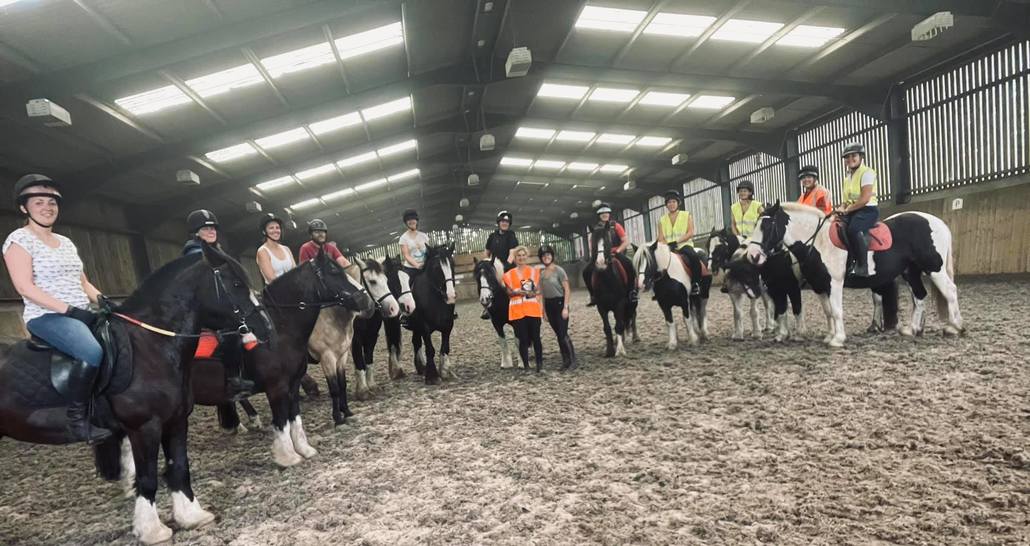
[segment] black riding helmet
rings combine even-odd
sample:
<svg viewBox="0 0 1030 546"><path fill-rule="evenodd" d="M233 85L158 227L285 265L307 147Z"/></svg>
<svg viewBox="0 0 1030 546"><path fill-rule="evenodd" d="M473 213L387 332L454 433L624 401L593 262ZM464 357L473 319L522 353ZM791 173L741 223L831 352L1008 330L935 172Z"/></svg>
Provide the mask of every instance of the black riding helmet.
<svg viewBox="0 0 1030 546"><path fill-rule="evenodd" d="M511 225L512 221L512 217L511 213L506 210L503 210L498 213L496 221L498 223L503 220L507 220Z"/></svg>
<svg viewBox="0 0 1030 546"><path fill-rule="evenodd" d="M201 228L209 226L217 228L219 225L217 218L212 211L204 209L199 209L189 213L186 220L190 229L190 233L197 233Z"/></svg>
<svg viewBox="0 0 1030 546"><path fill-rule="evenodd" d="M798 175L799 180L807 176L811 176L818 180L819 180L819 170L817 166L811 165L807 165L802 167Z"/></svg>
<svg viewBox="0 0 1030 546"><path fill-rule="evenodd" d="M755 188L753 182L749 180L743 180L738 183L736 187L736 191L739 191L741 189L745 189L749 190L751 196L753 197L755 192Z"/></svg>
<svg viewBox="0 0 1030 546"><path fill-rule="evenodd" d="M853 153L857 153L864 159L866 155L866 151L864 143L859 142L852 142L847 145L844 149L841 156L842 159Z"/></svg>
<svg viewBox="0 0 1030 546"><path fill-rule="evenodd" d="M403 214L403 221L405 224L410 220L419 220L419 215L415 209L406 209Z"/></svg>
<svg viewBox="0 0 1030 546"><path fill-rule="evenodd" d="M612 209L609 203L602 202L598 206L595 212L599 217L603 213L612 213Z"/></svg>
<svg viewBox="0 0 1030 546"><path fill-rule="evenodd" d="M51 178L41 174L29 174L20 178L13 187L13 201L20 206L24 206L30 197L51 197L55 199L60 206L62 200L61 189L58 183L54 182ZM52 191L44 191L25 193L25 190L35 186L46 186L53 189Z"/></svg>
<svg viewBox="0 0 1030 546"><path fill-rule="evenodd" d="M664 203L668 203L670 200L674 200L678 203L682 201L682 197L679 191L674 190L670 190L665 192L664 197Z"/></svg>
<svg viewBox="0 0 1030 546"><path fill-rule="evenodd" d="M328 232L328 228L326 223L323 220L315 218L308 222L308 229L309 235L315 231L323 231Z"/></svg>
<svg viewBox="0 0 1030 546"><path fill-rule="evenodd" d="M554 258L555 254L555 250L552 246L548 244L544 244L539 247L538 252L538 257L542 262L544 254L549 254Z"/></svg>
<svg viewBox="0 0 1030 546"><path fill-rule="evenodd" d="M282 219L272 213L266 213L262 218L259 225L259 230L262 236L266 235L265 231L268 224L274 222L278 223L281 229L283 229L285 225Z"/></svg>

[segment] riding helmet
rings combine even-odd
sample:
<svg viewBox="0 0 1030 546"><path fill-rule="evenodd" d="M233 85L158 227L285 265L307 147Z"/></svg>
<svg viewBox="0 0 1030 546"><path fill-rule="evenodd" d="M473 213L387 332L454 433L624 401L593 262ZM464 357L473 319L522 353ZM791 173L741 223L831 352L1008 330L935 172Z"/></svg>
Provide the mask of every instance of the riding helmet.
<svg viewBox="0 0 1030 546"><path fill-rule="evenodd" d="M506 210L503 210L498 213L497 218L498 223L504 220L508 221L510 225L512 222L512 217L511 213Z"/></svg>
<svg viewBox="0 0 1030 546"><path fill-rule="evenodd" d="M668 203L671 200L675 200L678 202L682 202L682 196L679 191L675 190L670 190L665 192L664 197L664 203Z"/></svg>
<svg viewBox="0 0 1030 546"><path fill-rule="evenodd" d="M739 191L741 189L745 189L749 190L751 195L753 196L755 192L755 188L753 182L749 180L743 180L738 183L736 187L736 191Z"/></svg>
<svg viewBox="0 0 1030 546"><path fill-rule="evenodd" d="M553 258L555 255L555 250L550 244L544 244L539 247L538 252L538 258L542 261L544 254L550 254Z"/></svg>
<svg viewBox="0 0 1030 546"><path fill-rule="evenodd" d="M219 227L219 222L213 212L205 209L191 211L187 217L187 223L191 233L195 233L204 227Z"/></svg>
<svg viewBox="0 0 1030 546"><path fill-rule="evenodd" d="M53 197L60 205L62 198L60 191L60 186L50 178L41 174L29 174L20 178L16 183L13 190L13 200L19 205L24 205L30 197L38 196ZM25 190L34 186L46 186L54 189L52 191L33 192L22 194Z"/></svg>
<svg viewBox="0 0 1030 546"><path fill-rule="evenodd" d="M308 222L308 230L309 234L315 231L321 231L328 232L328 228L326 223L322 220L317 218L312 220Z"/></svg>
<svg viewBox="0 0 1030 546"><path fill-rule="evenodd" d="M406 209L403 214L403 222L406 223L410 220L419 220L419 215L415 209Z"/></svg>
<svg viewBox="0 0 1030 546"><path fill-rule="evenodd" d="M270 212L264 215L260 221L259 230L263 237L265 235L265 231L268 224L274 222L278 223L281 229L284 229L285 225L282 219Z"/></svg>
<svg viewBox="0 0 1030 546"><path fill-rule="evenodd" d="M849 155L855 153L859 154L863 158L865 158L866 152L865 145L860 142L852 142L847 145L842 153L841 157L845 158Z"/></svg>
<svg viewBox="0 0 1030 546"><path fill-rule="evenodd" d="M604 213L612 213L612 209L609 203L601 202L595 211L598 216Z"/></svg>
<svg viewBox="0 0 1030 546"><path fill-rule="evenodd" d="M802 167L798 175L799 180L807 176L811 176L818 180L819 180L819 170L817 166L811 165L807 165Z"/></svg>

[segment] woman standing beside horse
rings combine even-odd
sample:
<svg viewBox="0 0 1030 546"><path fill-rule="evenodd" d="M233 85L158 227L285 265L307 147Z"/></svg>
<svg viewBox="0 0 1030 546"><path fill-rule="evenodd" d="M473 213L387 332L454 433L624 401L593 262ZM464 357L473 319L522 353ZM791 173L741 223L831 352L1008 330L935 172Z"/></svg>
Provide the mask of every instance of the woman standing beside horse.
<svg viewBox="0 0 1030 546"><path fill-rule="evenodd" d="M577 369L578 363L569 333L570 304L571 292L568 276L564 269L555 263L555 251L553 247L545 244L538 249L538 256L544 267L541 272L541 291L544 298L544 308L549 323L556 336L562 357L562 371Z"/></svg>
<svg viewBox="0 0 1030 546"><path fill-rule="evenodd" d="M509 296L508 318L514 328L519 341L519 352L524 368L529 370L529 347L531 343L534 349L537 374L542 371L542 344L540 336L540 329L543 313L540 299L541 293L540 282L541 274L540 270L527 265L528 249L524 246L519 246L514 249L515 267L504 274L504 280Z"/></svg>

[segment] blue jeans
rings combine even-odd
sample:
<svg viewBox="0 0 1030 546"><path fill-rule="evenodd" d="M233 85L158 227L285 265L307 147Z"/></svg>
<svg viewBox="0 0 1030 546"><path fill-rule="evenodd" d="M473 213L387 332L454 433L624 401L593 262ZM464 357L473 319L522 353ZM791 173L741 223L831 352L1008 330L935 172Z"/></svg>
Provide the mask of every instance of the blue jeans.
<svg viewBox="0 0 1030 546"><path fill-rule="evenodd" d="M101 364L103 356L103 350L91 331L83 322L61 314L53 313L47 313L27 322L26 326L30 333L52 345L55 349L76 359L84 362L93 367L97 367Z"/></svg>
<svg viewBox="0 0 1030 546"><path fill-rule="evenodd" d="M879 217L878 207L874 206L866 206L847 215L848 221L847 228L848 242L856 240L859 235L867 232L875 226Z"/></svg>

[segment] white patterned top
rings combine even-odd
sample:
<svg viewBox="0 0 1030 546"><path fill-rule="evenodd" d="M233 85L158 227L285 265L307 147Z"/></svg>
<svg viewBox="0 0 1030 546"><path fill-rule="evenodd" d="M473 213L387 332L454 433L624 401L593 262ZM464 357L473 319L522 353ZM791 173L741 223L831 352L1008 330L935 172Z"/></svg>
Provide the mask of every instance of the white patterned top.
<svg viewBox="0 0 1030 546"><path fill-rule="evenodd" d="M83 265L73 241L64 236L54 233L60 244L58 248L51 248L33 234L26 226L11 232L3 243L2 250L5 255L12 244L17 244L29 253L32 259L33 283L49 295L70 305L82 308L88 308L89 300L82 287L81 277L83 269ZM30 320L53 311L39 305L29 299L23 298L24 306L23 319L26 323Z"/></svg>

